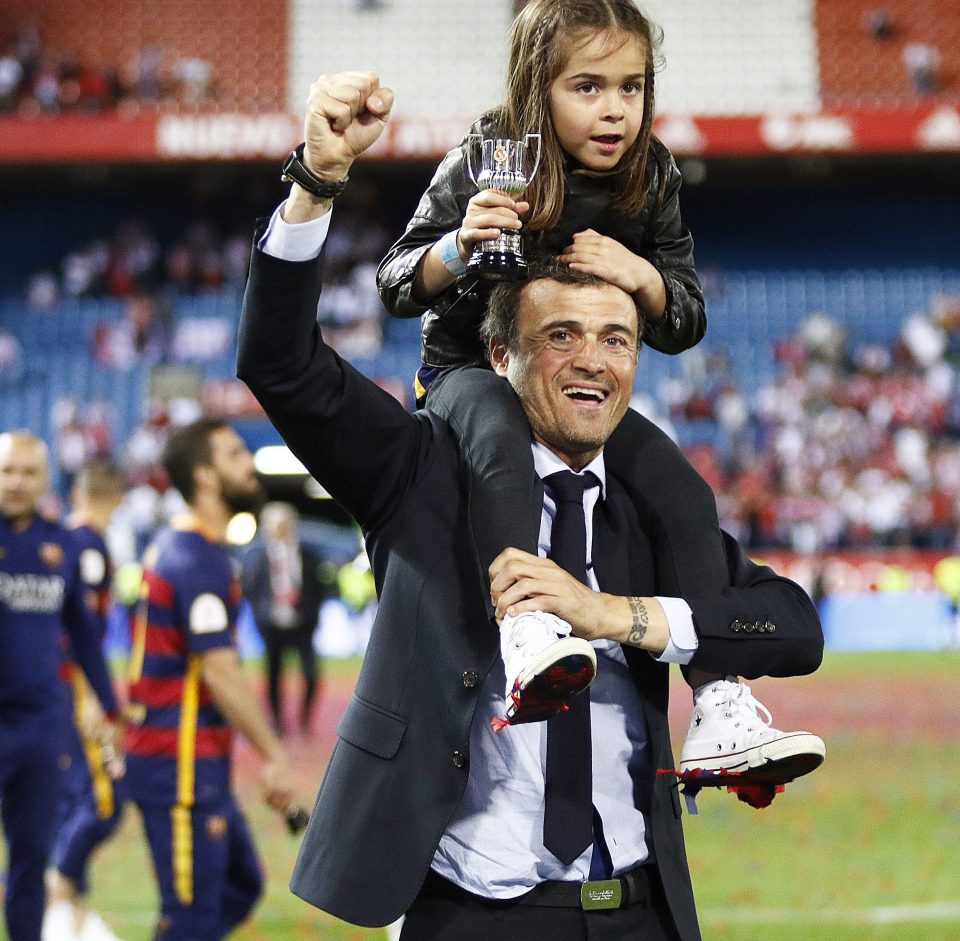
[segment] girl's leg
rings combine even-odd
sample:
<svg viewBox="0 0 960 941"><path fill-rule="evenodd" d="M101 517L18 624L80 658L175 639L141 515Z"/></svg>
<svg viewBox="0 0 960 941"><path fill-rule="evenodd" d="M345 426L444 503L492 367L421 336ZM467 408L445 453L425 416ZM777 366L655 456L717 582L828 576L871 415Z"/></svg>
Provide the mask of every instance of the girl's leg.
<svg viewBox="0 0 960 941"><path fill-rule="evenodd" d="M714 496L709 487L663 430L630 409L605 446L606 473L613 475L629 494L642 519L647 520L654 546L660 592L666 596L693 597L718 592L730 582ZM736 677L729 677L688 666L681 669L694 694L694 713L681 756L681 769L718 769L755 771L765 780L788 781L817 767L824 757L824 742L807 732L782 732L772 727L770 713Z"/></svg>
<svg viewBox="0 0 960 941"><path fill-rule="evenodd" d="M461 452L469 470L469 521L489 616L493 618L493 607L489 597L488 568L498 554L507 547L515 547L534 554L537 550L542 502L538 492L531 448L530 428L521 405L509 383L485 366L470 365L448 370L430 385L426 402L428 410L448 421L460 440Z"/></svg>
<svg viewBox="0 0 960 941"><path fill-rule="evenodd" d="M492 621L496 613L490 598L488 569L495 558L508 546L537 554L543 501L534 468L529 423L511 386L486 366L474 365L450 370L432 383L426 401L427 408L448 421L458 437L469 480L469 523L488 615ZM569 624L543 611L504 618L500 626L506 708L504 725L548 719L559 711L569 697L583 690L591 682L596 670L596 657L589 642L570 635Z"/></svg>

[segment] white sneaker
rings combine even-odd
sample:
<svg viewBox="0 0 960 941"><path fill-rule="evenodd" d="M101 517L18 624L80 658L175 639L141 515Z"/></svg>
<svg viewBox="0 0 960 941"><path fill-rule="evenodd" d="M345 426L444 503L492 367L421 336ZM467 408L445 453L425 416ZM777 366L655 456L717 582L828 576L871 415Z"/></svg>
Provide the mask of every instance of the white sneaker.
<svg viewBox="0 0 960 941"><path fill-rule="evenodd" d="M98 913L90 910L86 914L77 936L78 941L121 941Z"/></svg>
<svg viewBox="0 0 960 941"><path fill-rule="evenodd" d="M590 643L584 639L572 636L570 624L552 614L537 611L504 618L500 625L501 653L505 668L506 725L546 720L566 708L567 699L587 688L596 676L596 655Z"/></svg>
<svg viewBox="0 0 960 941"><path fill-rule="evenodd" d="M41 932L41 941L77 941L77 935L75 925L75 910L71 901L63 900L48 905L44 913Z"/></svg>
<svg viewBox="0 0 960 941"><path fill-rule="evenodd" d="M825 744L820 738L808 732L783 732L771 727L772 718L765 706L752 696L749 688L734 676L702 686L696 693L692 720L681 754L680 771L700 770L737 772L744 780L768 783L786 783L817 768L825 758Z"/></svg>

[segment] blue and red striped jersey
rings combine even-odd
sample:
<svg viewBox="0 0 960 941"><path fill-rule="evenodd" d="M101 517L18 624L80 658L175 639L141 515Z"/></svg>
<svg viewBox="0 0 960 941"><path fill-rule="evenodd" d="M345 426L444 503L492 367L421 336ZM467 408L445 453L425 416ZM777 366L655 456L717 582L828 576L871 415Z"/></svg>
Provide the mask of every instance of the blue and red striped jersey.
<svg viewBox="0 0 960 941"><path fill-rule="evenodd" d="M202 656L208 650L235 644L240 588L227 551L188 520L179 520L159 534L144 555L141 594L131 622L132 639L129 678L128 727L126 737L128 781L132 795L139 800L190 805L228 794L233 731L214 703L202 677Z"/></svg>

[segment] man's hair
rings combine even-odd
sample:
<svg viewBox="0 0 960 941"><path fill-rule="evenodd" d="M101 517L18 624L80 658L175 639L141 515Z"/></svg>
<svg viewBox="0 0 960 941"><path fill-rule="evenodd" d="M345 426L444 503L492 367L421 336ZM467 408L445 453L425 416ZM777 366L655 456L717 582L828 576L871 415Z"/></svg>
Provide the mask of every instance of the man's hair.
<svg viewBox="0 0 960 941"><path fill-rule="evenodd" d="M165 444L162 461L172 484L181 494L187 503L191 503L195 495L194 469L198 466L212 464L211 436L216 431L229 427L224 420L210 418L202 418L171 432Z"/></svg>
<svg viewBox="0 0 960 941"><path fill-rule="evenodd" d="M73 485L77 492L88 498L97 499L113 498L124 491L124 481L122 473L111 461L99 457L86 462L80 467L75 476Z"/></svg>
<svg viewBox="0 0 960 941"><path fill-rule="evenodd" d="M262 527L268 528L281 520L285 520L295 525L299 523L299 513L293 504L283 501L273 501L265 503L260 512L260 522Z"/></svg>
<svg viewBox="0 0 960 941"><path fill-rule="evenodd" d="M527 253L528 277L526 281L498 283L491 292L480 328L481 339L485 349L489 349L490 340L495 338L509 351L516 352L518 348L519 334L517 318L523 292L532 284L540 280L551 280L559 283L583 286L609 286L609 282L594 274L576 270L550 256ZM644 321L638 314L638 341L642 336Z"/></svg>

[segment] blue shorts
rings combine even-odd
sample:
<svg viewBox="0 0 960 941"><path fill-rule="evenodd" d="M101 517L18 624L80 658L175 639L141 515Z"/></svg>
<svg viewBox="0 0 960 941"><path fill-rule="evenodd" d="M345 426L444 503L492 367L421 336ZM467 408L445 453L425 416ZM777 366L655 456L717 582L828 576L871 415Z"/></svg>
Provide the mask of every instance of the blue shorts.
<svg viewBox="0 0 960 941"><path fill-rule="evenodd" d="M231 794L220 800L196 806L138 803L143 819L160 891L162 909L154 941L218 941L250 913L260 896L263 886L263 874L245 818Z"/></svg>

